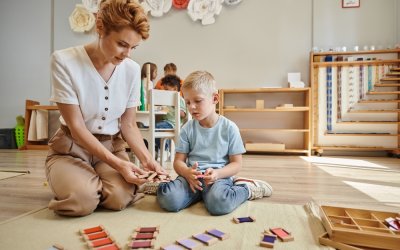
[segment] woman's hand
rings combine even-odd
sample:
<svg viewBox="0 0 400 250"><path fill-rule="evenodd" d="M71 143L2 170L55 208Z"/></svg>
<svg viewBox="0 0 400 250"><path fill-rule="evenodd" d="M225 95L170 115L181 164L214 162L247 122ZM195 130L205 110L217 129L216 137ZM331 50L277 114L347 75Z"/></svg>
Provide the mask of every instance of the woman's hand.
<svg viewBox="0 0 400 250"><path fill-rule="evenodd" d="M138 178L137 175L141 175L146 173L147 172L141 169L131 162L127 161L122 161L122 162L119 166L119 172L128 183L132 183L137 185L139 186L147 182L147 180Z"/></svg>
<svg viewBox="0 0 400 250"><path fill-rule="evenodd" d="M168 174L156 160L150 160L152 161L142 164L145 166L143 166L145 170L151 170L157 172L158 174L167 175L168 175Z"/></svg>
<svg viewBox="0 0 400 250"><path fill-rule="evenodd" d="M201 180L200 182L197 178L197 175L201 174L201 172L197 171L198 164L196 161L195 163L192 167L188 168L184 176L183 177L187 180L189 184L191 189L194 193L198 190L202 191L203 190Z"/></svg>
<svg viewBox="0 0 400 250"><path fill-rule="evenodd" d="M212 168L207 168L204 174L203 180L204 178L205 185L207 185L207 186L212 184L217 180L219 179L218 172L218 171Z"/></svg>

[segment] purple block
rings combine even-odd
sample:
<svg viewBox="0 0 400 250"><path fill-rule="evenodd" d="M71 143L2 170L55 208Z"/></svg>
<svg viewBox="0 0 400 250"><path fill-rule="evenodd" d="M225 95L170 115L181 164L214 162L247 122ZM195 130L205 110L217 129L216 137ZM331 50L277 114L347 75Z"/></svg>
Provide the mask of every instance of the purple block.
<svg viewBox="0 0 400 250"><path fill-rule="evenodd" d="M186 248L191 249L192 249L198 246L198 243L190 239L184 239L182 240L177 240L178 243Z"/></svg>
<svg viewBox="0 0 400 250"><path fill-rule="evenodd" d="M274 243L276 239L276 236L268 235L264 235L263 239L262 240L263 242Z"/></svg>
<svg viewBox="0 0 400 250"><path fill-rule="evenodd" d="M161 248L164 250L182 250L182 248L177 245L170 245L165 247Z"/></svg>
<svg viewBox="0 0 400 250"><path fill-rule="evenodd" d="M206 234L202 233L203 234L199 234L192 236L196 239L202 242L206 243L214 238L212 238L212 237Z"/></svg>
<svg viewBox="0 0 400 250"><path fill-rule="evenodd" d="M207 231L208 233L218 238L224 238L222 237L226 234L216 229L214 229L212 230Z"/></svg>

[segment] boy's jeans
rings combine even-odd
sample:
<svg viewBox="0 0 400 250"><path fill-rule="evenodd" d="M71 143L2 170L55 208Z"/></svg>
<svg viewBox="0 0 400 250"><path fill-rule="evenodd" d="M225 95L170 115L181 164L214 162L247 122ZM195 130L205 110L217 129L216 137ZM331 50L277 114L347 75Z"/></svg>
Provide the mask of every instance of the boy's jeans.
<svg viewBox="0 0 400 250"><path fill-rule="evenodd" d="M162 208L170 212L176 212L188 207L193 204L201 200L203 200L208 212L212 215L223 215L231 212L248 199L249 191L246 186L233 185L232 178L220 179L211 185L207 187L201 179L203 186L203 191L196 190L194 194L189 185L189 184L184 177L178 175L177 179L168 183L161 183L157 192L157 200L161 208Z"/></svg>

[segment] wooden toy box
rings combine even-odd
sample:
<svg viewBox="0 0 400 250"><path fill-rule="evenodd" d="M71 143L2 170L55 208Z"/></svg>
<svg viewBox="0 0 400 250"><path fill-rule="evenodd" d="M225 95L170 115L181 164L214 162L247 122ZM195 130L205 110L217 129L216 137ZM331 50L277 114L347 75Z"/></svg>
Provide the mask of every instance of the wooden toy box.
<svg viewBox="0 0 400 250"><path fill-rule="evenodd" d="M330 239L334 241L352 245L376 248L385 249L400 249L400 231L390 230L388 226L385 223L385 219L391 217L393 218L400 217L399 213L386 212L358 209L338 207L328 206L320 206L320 211L322 222L330 237Z"/></svg>

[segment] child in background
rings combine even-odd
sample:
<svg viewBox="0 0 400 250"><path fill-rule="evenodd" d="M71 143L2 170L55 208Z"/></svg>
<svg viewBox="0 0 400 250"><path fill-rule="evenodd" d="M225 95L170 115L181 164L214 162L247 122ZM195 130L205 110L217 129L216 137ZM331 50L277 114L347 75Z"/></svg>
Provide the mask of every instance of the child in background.
<svg viewBox="0 0 400 250"><path fill-rule="evenodd" d="M153 88L153 81L156 79L157 75L157 68L156 64L149 62L147 62L143 64L141 71L141 92L140 97L141 105L139 109L140 111L144 111L147 110L147 92L148 90ZM146 72L148 63L150 66L150 83L151 84L147 85L147 76Z"/></svg>
<svg viewBox="0 0 400 250"><path fill-rule="evenodd" d="M177 66L173 63L169 63L164 66L164 77L168 75L176 75L177 71ZM156 89L160 89L160 90L164 89L162 85L162 77L156 84L154 87ZM182 85L182 82L180 82L180 85Z"/></svg>
<svg viewBox="0 0 400 250"><path fill-rule="evenodd" d="M223 215L231 212L247 200L262 198L272 194L272 187L264 181L233 177L240 171L242 164L242 155L245 151L238 127L230 120L216 113L215 107L219 99L213 76L205 71L197 71L190 74L183 83L182 90L187 107L193 119L187 122L182 128L174 162L174 168L178 176L174 181L167 183L161 183L157 191L157 200L162 209L172 212L177 212L203 199L206 208L211 215Z"/></svg>
<svg viewBox="0 0 400 250"><path fill-rule="evenodd" d="M175 108L173 107L168 107L168 111L167 114L162 117L160 121L156 123L155 127L159 129L171 129L175 127ZM162 85L164 90L169 91L180 91L180 84L181 80L178 76L174 75L167 75L160 81L162 81ZM183 121L186 117L187 111L184 99L180 96L180 112L181 124L183 124ZM160 147L160 139L156 138L155 142L156 146L156 151L157 153ZM166 149L168 149L168 144L167 142Z"/></svg>

